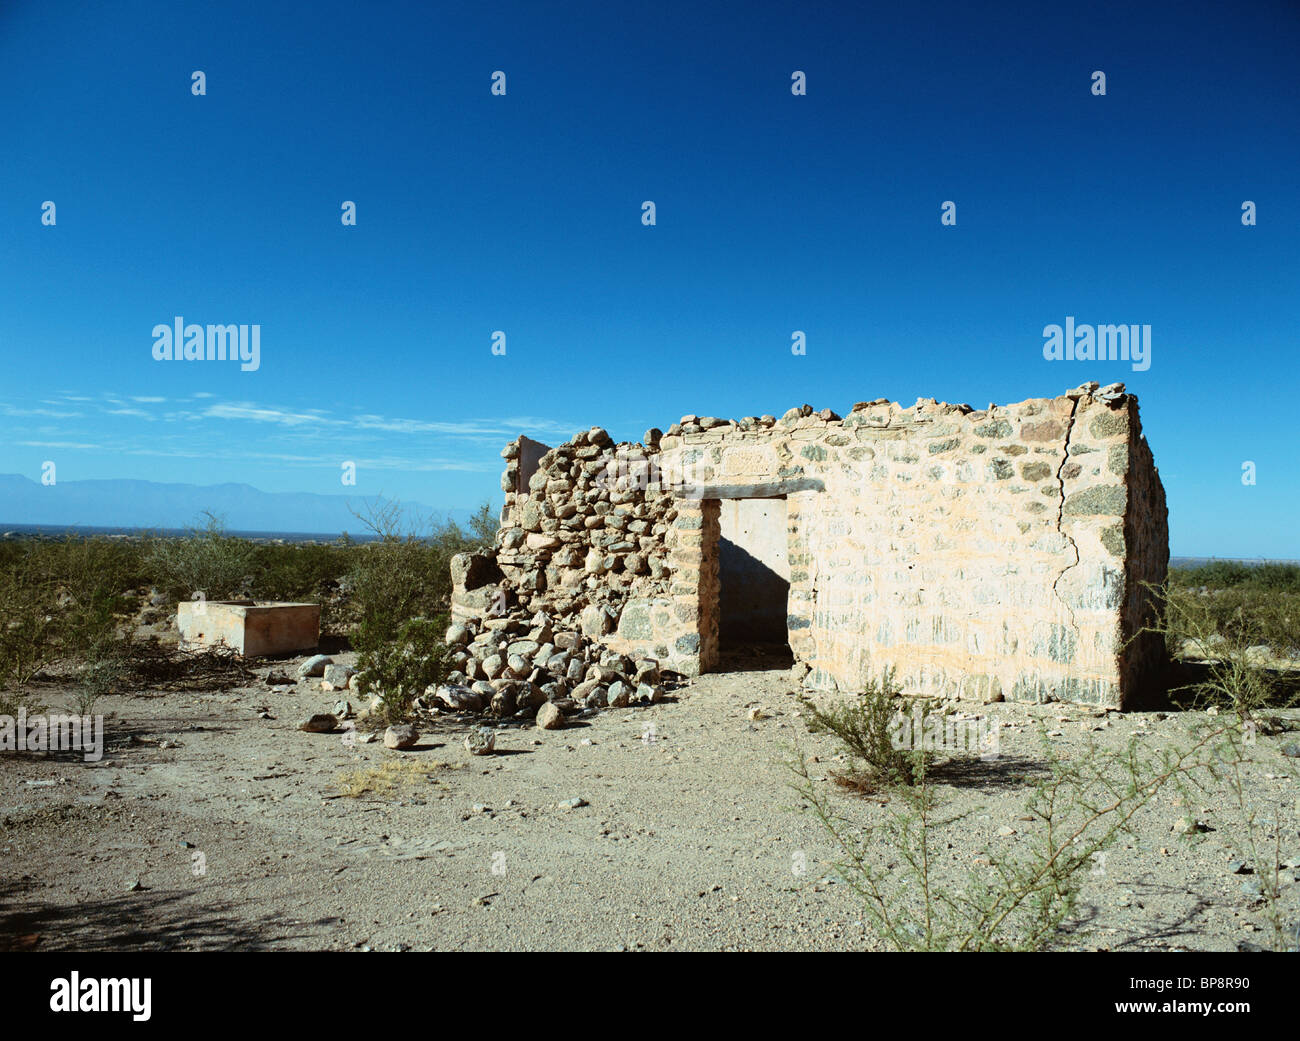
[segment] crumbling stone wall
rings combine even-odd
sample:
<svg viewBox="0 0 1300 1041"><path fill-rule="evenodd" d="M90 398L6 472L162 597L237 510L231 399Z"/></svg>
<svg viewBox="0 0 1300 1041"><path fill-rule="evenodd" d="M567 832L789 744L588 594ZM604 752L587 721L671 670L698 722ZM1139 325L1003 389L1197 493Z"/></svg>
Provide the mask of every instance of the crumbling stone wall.
<svg viewBox="0 0 1300 1041"><path fill-rule="evenodd" d="M505 507L494 558L456 563L454 608L460 621L537 615L593 648L692 676L713 667L718 657L720 503L726 499L786 498L790 587L787 626L798 676L812 689L857 691L888 667L910 693L1033 701L1054 699L1117 706L1132 700L1162 662L1158 639L1136 636L1152 616L1143 582L1162 582L1168 562L1165 497L1131 397L1120 385L1087 384L1064 396L984 409L922 399L908 409L882 399L856 404L846 418L805 405L784 414L731 421L686 416L666 432L648 431L642 444L617 444L597 427L528 461L523 440L506 446Z"/></svg>
<svg viewBox="0 0 1300 1041"><path fill-rule="evenodd" d="M1126 596L1123 608L1122 631L1129 640L1123 650L1122 683L1126 706L1137 706L1153 700L1159 692L1155 681L1168 663L1164 637L1152 628L1158 620L1157 604L1150 594L1152 587L1163 584L1167 576L1169 558L1167 512L1165 495L1149 446L1142 433L1135 399L1129 399L1126 457L1116 453L1111 463L1116 473L1123 472L1128 496L1124 518L1123 550L1126 562ZM1117 550L1121 548L1112 535L1110 546Z"/></svg>

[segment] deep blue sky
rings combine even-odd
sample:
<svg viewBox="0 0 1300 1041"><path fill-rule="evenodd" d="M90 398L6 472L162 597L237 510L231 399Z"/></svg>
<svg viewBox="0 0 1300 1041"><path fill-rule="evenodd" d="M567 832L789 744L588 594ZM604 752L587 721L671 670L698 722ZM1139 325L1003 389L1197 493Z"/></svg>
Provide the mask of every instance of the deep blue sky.
<svg viewBox="0 0 1300 1041"><path fill-rule="evenodd" d="M627 440L690 412L731 417L876 398L1009 402L1058 393L1087 379L1125 381L1136 394L1169 496L1173 553L1299 557L1295 403L1300 302L1300 6L1293 2L1018 4L531 3L521 4L54 3L8 0L0 5L0 470L36 478L52 459L60 481L117 476L338 493L341 461L358 462L357 493L382 492L448 509L499 499L500 446L520 430L553 443L594 422ZM193 322L261 324L261 368L153 361L151 328L181 315ZM1044 361L1042 328L1069 315L1081 322L1151 324L1153 364ZM957 202L957 227L940 226L942 201ZM341 226L342 201L357 202L358 226ZM793 70L807 72L808 96L790 94ZM1258 204L1258 226L1242 227L1242 201ZM807 357L791 356L792 331L807 333ZM507 96L490 95L493 70L507 73ZM657 226L641 225L642 200L657 203ZM490 335L507 332L507 356L491 356ZM191 95L193 70L207 73L207 96ZM57 226L41 226L43 201L57 203ZM1241 484L1243 460L1257 464L1257 485ZM1107 73L1106 97L1089 90L1096 69Z"/></svg>

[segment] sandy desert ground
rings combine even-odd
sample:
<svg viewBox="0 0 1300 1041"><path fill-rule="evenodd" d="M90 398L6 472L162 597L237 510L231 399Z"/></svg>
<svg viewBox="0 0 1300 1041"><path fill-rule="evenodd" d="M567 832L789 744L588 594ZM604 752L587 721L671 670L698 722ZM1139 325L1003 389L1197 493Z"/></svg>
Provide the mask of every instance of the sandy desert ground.
<svg viewBox="0 0 1300 1041"><path fill-rule="evenodd" d="M317 949L366 951L476 949L874 949L884 945L868 928L859 899L836 875L837 849L790 785L795 748L815 758L810 770L841 813L869 825L889 808L830 783L828 773L845 765L833 737L809 734L786 670L749 655L687 685L662 704L607 711L554 732L518 724L499 731L495 756L474 757L463 746L464 722L426 719L418 747L406 752L297 729L304 716L330 710L339 697L310 679L272 690L257 676L246 687L104 698L107 745L102 762L86 763L75 753L0 756L0 945L21 949ZM1268 930L1250 888L1254 865L1241 866L1242 815L1226 792L1190 805L1171 787L1138 815L1135 834L1121 839L1083 889L1083 907L1060 945L1083 950L1232 950L1258 942ZM1000 755L948 778L939 786L944 809L968 814L949 834L938 875L953 886L983 866L990 850L1029 840L1024 803L1043 767L1040 720L1058 754L1077 756L1089 741L1120 749L1136 734L1153 748L1187 743L1205 713L1109 713L1068 705L968 705L963 710L1000 728ZM1295 911L1300 875L1297 761L1282 752L1297 735L1260 736L1247 780L1269 844L1279 828L1285 899ZM393 789L342 794L342 780L392 778ZM1189 814L1202 825L1191 837L1170 832Z"/></svg>

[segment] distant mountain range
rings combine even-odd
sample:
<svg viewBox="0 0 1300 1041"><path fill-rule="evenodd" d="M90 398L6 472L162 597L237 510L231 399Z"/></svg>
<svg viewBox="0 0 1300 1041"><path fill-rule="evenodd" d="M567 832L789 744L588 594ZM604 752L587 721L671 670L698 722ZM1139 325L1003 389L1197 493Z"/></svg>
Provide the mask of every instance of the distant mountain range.
<svg viewBox="0 0 1300 1041"><path fill-rule="evenodd" d="M230 531L284 532L336 535L344 531L357 535L366 532L362 522L349 510L349 505L361 512L375 497L289 492L265 492L249 485L229 483L207 486L134 480L97 480L61 481L49 487L17 474L0 474L0 531L20 526L55 526L162 530L186 528L200 524L202 511L212 511ZM409 515L455 521L463 527L473 511L465 509L435 510L422 504L402 502Z"/></svg>

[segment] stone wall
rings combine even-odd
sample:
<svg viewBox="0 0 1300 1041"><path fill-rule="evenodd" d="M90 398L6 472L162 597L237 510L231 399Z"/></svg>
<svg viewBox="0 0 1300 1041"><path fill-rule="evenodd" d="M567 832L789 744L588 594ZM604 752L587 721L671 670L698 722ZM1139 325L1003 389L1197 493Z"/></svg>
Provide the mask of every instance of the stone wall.
<svg viewBox="0 0 1300 1041"><path fill-rule="evenodd" d="M489 597L520 618L542 612L559 627L569 626L605 649L691 676L714 666L718 653L720 504L728 500L784 496L788 531L788 638L804 683L814 689L858 690L888 667L909 693L1032 701L1054 699L1117 706L1133 699L1162 663L1158 640L1134 637L1152 616L1142 583L1163 581L1168 558L1164 494L1138 419L1137 402L1118 385L1087 384L1065 395L980 410L923 399L908 409L882 399L855 405L846 417L804 406L782 415L732 421L686 416L666 432L648 431L643 444L616 444L597 427L541 454L523 491L520 441L506 447L505 506L494 560L478 564L479 581L497 581L499 589L476 588L465 563L457 564L455 606L460 620L481 616Z"/></svg>
<svg viewBox="0 0 1300 1041"><path fill-rule="evenodd" d="M1169 560L1167 510L1164 491L1149 446L1142 433L1135 399L1130 399L1128 410L1127 458L1120 463L1128 493L1124 524L1124 546L1126 566L1126 596L1123 609L1122 631L1129 635L1129 643L1124 650L1122 689L1127 692L1125 705L1134 706L1157 701L1157 684L1152 680L1163 671L1168 661L1164 637L1150 628L1158 621L1157 602L1151 594L1151 587L1162 585L1166 578Z"/></svg>

